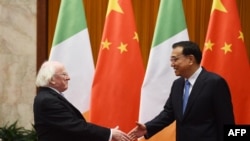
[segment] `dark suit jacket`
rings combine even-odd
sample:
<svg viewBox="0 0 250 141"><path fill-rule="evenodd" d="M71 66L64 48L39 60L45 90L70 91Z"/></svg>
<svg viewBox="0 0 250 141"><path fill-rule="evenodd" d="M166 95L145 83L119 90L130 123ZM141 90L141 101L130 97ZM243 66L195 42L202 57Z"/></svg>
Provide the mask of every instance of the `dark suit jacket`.
<svg viewBox="0 0 250 141"><path fill-rule="evenodd" d="M87 123L81 113L70 103L62 96L53 90L49 88L40 88L35 98L33 107L34 113L34 122L35 120L34 126L38 135L38 140L41 141L108 141L110 134L110 129L89 123Z"/></svg>
<svg viewBox="0 0 250 141"><path fill-rule="evenodd" d="M203 68L194 85L190 94L186 109L183 116L182 109L182 102L184 83L184 78L179 78L174 81L171 90L170 95L165 105L163 110L160 114L150 121L145 124L147 128L147 133L144 138L149 138L176 120L176 141L223 141L223 125L228 124L234 124L234 119L233 110L229 88L226 82L223 78L216 74L208 72Z"/></svg>

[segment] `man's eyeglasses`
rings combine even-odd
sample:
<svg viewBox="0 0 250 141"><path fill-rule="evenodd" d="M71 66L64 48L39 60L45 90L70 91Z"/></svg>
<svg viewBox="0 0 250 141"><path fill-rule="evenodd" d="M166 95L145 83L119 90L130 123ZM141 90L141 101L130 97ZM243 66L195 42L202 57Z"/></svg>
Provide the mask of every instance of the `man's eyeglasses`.
<svg viewBox="0 0 250 141"><path fill-rule="evenodd" d="M62 73L56 73L55 75L63 76L64 77L68 76L68 73L64 73L66 72Z"/></svg>
<svg viewBox="0 0 250 141"><path fill-rule="evenodd" d="M184 56L185 55L179 55L177 56L172 56L170 59L171 62L175 62L179 60L180 58Z"/></svg>

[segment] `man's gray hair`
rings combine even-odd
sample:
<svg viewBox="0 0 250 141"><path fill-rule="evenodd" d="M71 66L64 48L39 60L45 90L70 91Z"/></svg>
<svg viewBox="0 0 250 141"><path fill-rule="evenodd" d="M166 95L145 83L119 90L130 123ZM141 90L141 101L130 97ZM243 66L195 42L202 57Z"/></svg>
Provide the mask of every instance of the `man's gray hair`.
<svg viewBox="0 0 250 141"><path fill-rule="evenodd" d="M37 75L36 82L36 86L38 87L42 87L49 86L49 83L52 78L54 75L56 71L56 67L55 62L53 62L45 61L40 68L40 69Z"/></svg>

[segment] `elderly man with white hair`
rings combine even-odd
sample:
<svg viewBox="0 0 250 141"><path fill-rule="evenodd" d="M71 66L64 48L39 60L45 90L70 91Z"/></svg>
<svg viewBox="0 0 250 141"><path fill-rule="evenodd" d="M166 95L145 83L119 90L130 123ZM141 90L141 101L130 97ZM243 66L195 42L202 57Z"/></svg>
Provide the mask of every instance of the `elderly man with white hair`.
<svg viewBox="0 0 250 141"><path fill-rule="evenodd" d="M34 109L34 126L38 136L38 141L107 141L111 140L116 141L130 141L129 137L123 132L116 128L112 129L104 127L91 123L87 122L79 111L68 101L64 98L62 94L68 87L68 82L70 78L63 64L59 62L55 61L45 61L42 65L37 75L36 84L38 91L36 96L34 100L33 111Z"/></svg>

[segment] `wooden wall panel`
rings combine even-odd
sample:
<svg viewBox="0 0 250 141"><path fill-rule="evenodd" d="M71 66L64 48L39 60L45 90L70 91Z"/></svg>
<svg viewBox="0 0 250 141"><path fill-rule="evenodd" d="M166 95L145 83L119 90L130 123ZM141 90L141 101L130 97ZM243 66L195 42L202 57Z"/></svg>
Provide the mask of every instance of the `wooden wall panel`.
<svg viewBox="0 0 250 141"><path fill-rule="evenodd" d="M59 0L53 0L53 2L50 0L48 0L49 4L48 5L48 14L49 12L47 19L48 17L48 30L47 28L48 34L48 45L47 43L48 51L48 55L52 46L52 43L55 29L57 20L58 12L59 12L60 2Z"/></svg>
<svg viewBox="0 0 250 141"><path fill-rule="evenodd" d="M136 23L138 32L141 51L144 63L144 66L146 66L151 46L151 44L154 32L155 24L157 16L159 5L159 0L146 0L142 2L143 1L137 0L133 0L133 5Z"/></svg>
<svg viewBox="0 0 250 141"><path fill-rule="evenodd" d="M250 1L248 0L237 0L238 10L239 8L239 13L241 21L242 28L244 35L244 40L246 44L248 53L248 57L250 61L250 7L249 9Z"/></svg>
<svg viewBox="0 0 250 141"><path fill-rule="evenodd" d="M140 42L142 55L146 67L147 62L155 26L160 0L132 0L136 21ZM212 0L183 0L183 5L187 23L188 33L189 31L190 40L197 42L200 46L202 50L205 38L212 4ZM89 31L92 48L94 60L96 62L98 54L102 32L104 24L108 0L83 0L85 7L86 18ZM249 59L250 60L250 25L250 10L246 5L250 5L250 1L246 0L237 0L238 7L240 15L242 27L245 36L245 40L247 47ZM51 47L58 11L60 0L48 0L48 30L47 34L48 40L48 45L44 49ZM40 39L38 42L42 42Z"/></svg>
<svg viewBox="0 0 250 141"><path fill-rule="evenodd" d="M202 50L205 39L206 33L208 25L210 12L211 10L212 1L210 0L200 1L202 0L191 0L193 1L187 0L183 0L183 3L185 14L187 25L189 35L190 39L191 40L197 42L200 46Z"/></svg>
<svg viewBox="0 0 250 141"><path fill-rule="evenodd" d="M48 15L48 11L47 9L48 5L48 1L46 0L42 1L37 1L37 63L36 67L37 71L39 69L41 64L48 58L48 46L47 48L48 40L48 31L47 33L48 25L48 18L47 20Z"/></svg>
<svg viewBox="0 0 250 141"><path fill-rule="evenodd" d="M88 28L91 42L92 49L94 60L94 62L96 62L98 54L99 48L101 41L103 28L105 20L106 13L105 11L107 10L108 2L107 0L83 0L84 4L85 12L87 23Z"/></svg>

